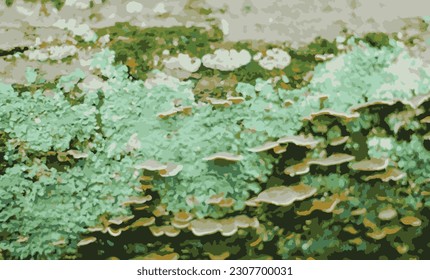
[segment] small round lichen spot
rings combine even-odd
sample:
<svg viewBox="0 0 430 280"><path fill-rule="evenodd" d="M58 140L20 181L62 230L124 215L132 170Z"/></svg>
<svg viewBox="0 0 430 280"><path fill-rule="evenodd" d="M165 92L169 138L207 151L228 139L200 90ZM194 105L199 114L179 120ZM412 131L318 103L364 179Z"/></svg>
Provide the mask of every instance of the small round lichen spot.
<svg viewBox="0 0 430 280"><path fill-rule="evenodd" d="M141 3L133 1L127 3L126 7L126 11L129 13L140 13L142 11L143 7Z"/></svg>

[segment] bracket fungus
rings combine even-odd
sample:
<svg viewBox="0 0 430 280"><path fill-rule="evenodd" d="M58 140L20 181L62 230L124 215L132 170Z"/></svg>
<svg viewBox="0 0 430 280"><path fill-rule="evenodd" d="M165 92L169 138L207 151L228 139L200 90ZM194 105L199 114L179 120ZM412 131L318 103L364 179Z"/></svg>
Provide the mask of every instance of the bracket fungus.
<svg viewBox="0 0 430 280"><path fill-rule="evenodd" d="M208 161L218 160L222 160L226 161L235 162L243 160L244 157L242 155L238 155L226 152L218 152L207 157L203 158L203 160Z"/></svg>
<svg viewBox="0 0 430 280"><path fill-rule="evenodd" d="M232 102L234 104L239 104L245 101L245 98L241 97L231 96L227 98L227 100Z"/></svg>
<svg viewBox="0 0 430 280"><path fill-rule="evenodd" d="M287 148L286 150L286 146L278 146L274 148L273 149L274 153L276 154L280 154L286 152Z"/></svg>
<svg viewBox="0 0 430 280"><path fill-rule="evenodd" d="M179 106L181 107L176 107L171 109L157 114L157 117L164 119L175 115L178 113L182 113L185 115L191 115L192 111L192 106Z"/></svg>
<svg viewBox="0 0 430 280"><path fill-rule="evenodd" d="M224 236L232 236L237 232L239 228L256 228L259 226L259 222L255 217L251 218L245 215L241 215L233 217L218 220L212 219L200 219L191 221L189 228L195 236L201 236L213 234L219 232Z"/></svg>
<svg viewBox="0 0 430 280"><path fill-rule="evenodd" d="M384 159L372 158L368 160L364 160L357 162L355 162L351 164L351 169L358 171L378 171L386 169L389 163L389 159Z"/></svg>
<svg viewBox="0 0 430 280"><path fill-rule="evenodd" d="M108 220L108 223L112 224L119 225L130 220L134 218L134 215L130 215L132 216L123 216L112 218Z"/></svg>
<svg viewBox="0 0 430 280"><path fill-rule="evenodd" d="M426 124L430 124L430 116L428 116L424 117L424 118L420 120L420 122Z"/></svg>
<svg viewBox="0 0 430 280"><path fill-rule="evenodd" d="M307 185L303 184L292 186L283 186L273 187L265 190L258 195L254 201L257 202L262 202L279 206L288 206L292 204L296 201L303 200L312 196L316 193L317 189Z"/></svg>
<svg viewBox="0 0 430 280"><path fill-rule="evenodd" d="M329 143L330 146L338 146L343 144L347 142L349 138L349 136L339 136L341 137L337 137L330 140Z"/></svg>
<svg viewBox="0 0 430 280"><path fill-rule="evenodd" d="M81 152L77 150L71 150L67 151L68 156L69 155L71 155L74 156L72 157L76 159L87 158L88 156L88 154L84 152Z"/></svg>
<svg viewBox="0 0 430 280"><path fill-rule="evenodd" d="M151 171L157 171L162 170L167 168L167 165L161 163L155 160L146 160L145 162L135 165L136 170L137 169L141 169Z"/></svg>
<svg viewBox="0 0 430 280"><path fill-rule="evenodd" d="M221 229L221 226L218 221L217 221L213 219L199 219L197 220L193 220L190 224L189 228L190 228L194 235L199 236L201 236L213 234L217 232Z"/></svg>
<svg viewBox="0 0 430 280"><path fill-rule="evenodd" d="M86 238L85 238L79 241L77 244L78 247L87 245L95 242L98 239L95 237L88 237Z"/></svg>
<svg viewBox="0 0 430 280"><path fill-rule="evenodd" d="M310 171L310 167L308 162L306 161L301 163L300 163L287 167L284 171L284 172L286 175L290 175L292 177L298 175L302 175L307 173Z"/></svg>
<svg viewBox="0 0 430 280"><path fill-rule="evenodd" d="M129 226L126 227L117 229L114 229L110 227L107 228L107 234L108 232L111 236L115 237L118 237L123 232L129 229Z"/></svg>
<svg viewBox="0 0 430 280"><path fill-rule="evenodd" d="M207 100L211 105L224 107L228 107L232 105L234 103L230 100L226 100L213 98L207 98Z"/></svg>
<svg viewBox="0 0 430 280"><path fill-rule="evenodd" d="M279 147L279 143L275 142L267 142L263 144L263 145L247 149L249 150L247 151L256 152L260 152L267 151L273 149L277 147Z"/></svg>
<svg viewBox="0 0 430 280"><path fill-rule="evenodd" d="M189 213L185 212L177 212L179 213L175 213L174 218L176 221L187 222L191 221L193 219L193 215Z"/></svg>
<svg viewBox="0 0 430 280"><path fill-rule="evenodd" d="M411 99L410 102L410 103L414 109L416 109L426 102L430 100L430 92L429 94L421 95L416 96Z"/></svg>
<svg viewBox="0 0 430 280"><path fill-rule="evenodd" d="M375 179L383 180L381 181L385 182L394 181L398 181L406 177L406 173L401 171L401 170L395 168L391 168L386 171L387 172L371 175L366 177L365 180L367 181Z"/></svg>
<svg viewBox="0 0 430 280"><path fill-rule="evenodd" d="M286 136L281 138L277 140L277 143L281 144L285 144L292 143L298 146L302 146L307 147L312 149L315 148L318 143L320 143L320 141L319 140L315 140L312 136L294 135L295 136Z"/></svg>
<svg viewBox="0 0 430 280"><path fill-rule="evenodd" d="M155 160L148 160L144 162L136 165L135 166L136 169L141 169L151 171L159 171L159 175L163 177L168 177L177 175L183 168L183 166L182 165L170 162L166 164L163 164Z"/></svg>
<svg viewBox="0 0 430 280"><path fill-rule="evenodd" d="M180 230L172 226L168 225L164 226L153 226L149 227L149 228L151 232L155 237L159 237L160 236L165 235L169 237L175 237L180 234Z"/></svg>
<svg viewBox="0 0 430 280"><path fill-rule="evenodd" d="M183 169L183 166L182 165L169 162L169 163L166 164L166 168L164 169L159 170L159 172L160 176L164 177L168 177L175 176Z"/></svg>
<svg viewBox="0 0 430 280"><path fill-rule="evenodd" d="M328 166L337 165L349 162L355 159L355 157L347 154L341 153L335 153L326 158L316 159L309 160L309 165L311 165L316 164L314 165Z"/></svg>
<svg viewBox="0 0 430 280"><path fill-rule="evenodd" d="M189 213L185 212L182 211L182 212L175 213L174 217L171 221L172 226L173 226L179 229L187 228L188 227L191 220L193 220L193 215Z"/></svg>
<svg viewBox="0 0 430 280"><path fill-rule="evenodd" d="M356 112L367 108L380 105L391 106L399 102L405 105L406 105L405 101L404 101L400 99L395 99L391 100L374 100L372 101L359 104L352 107L350 107L350 109L352 112Z"/></svg>
<svg viewBox="0 0 430 280"><path fill-rule="evenodd" d="M140 218L131 224L130 227L131 228L146 227L151 225L155 223L155 217L151 217L147 218L148 217L142 217L144 218Z"/></svg>
<svg viewBox="0 0 430 280"><path fill-rule="evenodd" d="M330 109L326 109L313 113L311 113L310 116L304 118L304 120L312 121L317 118L321 116L329 116L341 119L347 122L348 122L359 117L360 116L358 113L346 114L348 113L337 112Z"/></svg>
<svg viewBox="0 0 430 280"><path fill-rule="evenodd" d="M147 195L145 196L140 197L132 196L134 197L129 197L128 199L122 202L122 205L125 206L135 204L143 204L151 200L152 198L152 196L151 195Z"/></svg>

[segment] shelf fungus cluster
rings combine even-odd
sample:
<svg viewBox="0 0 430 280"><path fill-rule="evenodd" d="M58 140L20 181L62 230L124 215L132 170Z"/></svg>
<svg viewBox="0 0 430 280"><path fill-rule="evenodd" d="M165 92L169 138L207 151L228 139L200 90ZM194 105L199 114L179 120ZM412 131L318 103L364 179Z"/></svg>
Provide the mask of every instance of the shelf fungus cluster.
<svg viewBox="0 0 430 280"><path fill-rule="evenodd" d="M140 170L152 171L154 172L158 171L159 175L163 177L168 177L177 175L182 169L183 167L182 165L169 162L170 163L164 164L163 164L155 160L148 160L136 165L135 164L135 169Z"/></svg>

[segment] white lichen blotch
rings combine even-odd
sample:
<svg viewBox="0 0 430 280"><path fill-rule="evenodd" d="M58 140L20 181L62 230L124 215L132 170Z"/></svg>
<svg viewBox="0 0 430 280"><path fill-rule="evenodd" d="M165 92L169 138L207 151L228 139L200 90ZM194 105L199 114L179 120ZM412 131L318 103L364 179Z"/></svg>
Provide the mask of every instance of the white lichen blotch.
<svg viewBox="0 0 430 280"><path fill-rule="evenodd" d="M193 58L191 57L187 54L180 54L176 57L171 57L163 61L164 65L169 69L173 69L171 70L177 69L184 70L192 73L198 71L201 65L201 60L198 58Z"/></svg>
<svg viewBox="0 0 430 280"><path fill-rule="evenodd" d="M127 3L126 7L126 11L129 13L138 13L142 11L143 7L141 3L133 1Z"/></svg>
<svg viewBox="0 0 430 280"><path fill-rule="evenodd" d="M278 48L275 48L267 50L266 55L263 57L262 53L259 53L254 56L254 60L258 62L260 66L267 70L272 70L275 68L279 69L283 69L289 65L291 61L291 58L289 54L283 50Z"/></svg>
<svg viewBox="0 0 430 280"><path fill-rule="evenodd" d="M247 50L243 50L239 51L235 50L218 49L212 54L207 54L203 56L202 61L204 66L208 68L221 70L222 71L231 71L243 66L247 64L251 61L251 55Z"/></svg>

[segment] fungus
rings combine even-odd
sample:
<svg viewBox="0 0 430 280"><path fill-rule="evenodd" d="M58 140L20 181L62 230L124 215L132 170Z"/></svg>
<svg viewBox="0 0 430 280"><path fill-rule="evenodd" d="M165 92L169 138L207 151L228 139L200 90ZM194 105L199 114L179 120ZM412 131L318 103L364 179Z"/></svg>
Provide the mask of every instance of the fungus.
<svg viewBox="0 0 430 280"><path fill-rule="evenodd" d="M153 214L157 217L164 216L168 214L167 210L166 212L166 207L163 205L159 205L153 210Z"/></svg>
<svg viewBox="0 0 430 280"><path fill-rule="evenodd" d="M106 231L105 227L100 225L101 226L89 227L86 229L90 232L106 232Z"/></svg>
<svg viewBox="0 0 430 280"><path fill-rule="evenodd" d="M232 105L232 101L228 100L219 99L213 98L207 98L207 101L211 104L215 106L217 106L228 107Z"/></svg>
<svg viewBox="0 0 430 280"><path fill-rule="evenodd" d="M307 173L310 171L310 167L307 161L302 163L300 163L287 167L284 171L284 172L286 175L290 175L292 177L296 175L302 175Z"/></svg>
<svg viewBox="0 0 430 280"><path fill-rule="evenodd" d="M175 108L173 108L167 111L163 112L157 114L157 117L164 118L162 119L173 116L178 113L178 110Z"/></svg>
<svg viewBox="0 0 430 280"><path fill-rule="evenodd" d="M79 241L77 244L78 247L87 245L92 243L96 241L98 239L95 237L89 237L85 238Z"/></svg>
<svg viewBox="0 0 430 280"><path fill-rule="evenodd" d="M255 197L250 199L246 201L245 200L245 205L252 207L258 207L260 205L257 201L257 197Z"/></svg>
<svg viewBox="0 0 430 280"><path fill-rule="evenodd" d="M420 120L421 123L430 124L430 116L428 116Z"/></svg>
<svg viewBox="0 0 430 280"><path fill-rule="evenodd" d="M347 113L336 112L330 109L326 109L318 112L312 113L311 114L309 117L305 117L304 120L307 120L312 121L316 118L320 116L331 116L342 119L347 122L357 118L360 116L358 113L347 114Z"/></svg>
<svg viewBox="0 0 430 280"><path fill-rule="evenodd" d="M178 221L176 220L172 220L171 223L171 225L179 229L183 229L189 227L189 222Z"/></svg>
<svg viewBox="0 0 430 280"><path fill-rule="evenodd" d="M169 237L175 237L180 234L180 230L172 226L168 225L164 226L153 226L149 227L149 228L151 232L155 237L159 237L160 236L165 235Z"/></svg>
<svg viewBox="0 0 430 280"><path fill-rule="evenodd" d="M316 140L311 136L296 135L294 136L289 136L283 137L277 140L277 143L281 144L292 143L298 146L304 146L310 148L315 148L315 146L321 141Z"/></svg>
<svg viewBox="0 0 430 280"><path fill-rule="evenodd" d="M349 136L340 136L342 137L337 137L330 140L329 145L332 146L338 146L344 144L349 138Z"/></svg>
<svg viewBox="0 0 430 280"><path fill-rule="evenodd" d="M135 217L132 215L130 216L122 216L113 218L108 221L110 224L114 224L119 225L123 223L124 222L128 221L133 218Z"/></svg>
<svg viewBox="0 0 430 280"><path fill-rule="evenodd" d="M234 162L241 161L243 158L243 156L241 155L232 154L227 152L219 152L204 158L202 159L206 161L218 160L222 160Z"/></svg>
<svg viewBox="0 0 430 280"><path fill-rule="evenodd" d="M276 148L274 147L279 147L279 144L276 142L267 142L263 144L263 145L247 149L249 150L247 151L256 152L261 152L270 150Z"/></svg>
<svg viewBox="0 0 430 280"><path fill-rule="evenodd" d="M391 106L397 103L398 102L402 102L400 103L405 104L402 100L398 99L395 99L391 100L375 100L368 102L359 104L349 108L353 112L359 111L359 110L367 108L374 106L381 105Z"/></svg>
<svg viewBox="0 0 430 280"><path fill-rule="evenodd" d="M288 187L284 186L273 187L263 191L259 194L255 200L255 202L262 202L272 204L279 206L288 206L292 204L296 201L304 200L309 197L316 193L317 189L303 184Z"/></svg>
<svg viewBox="0 0 430 280"><path fill-rule="evenodd" d="M151 200L152 198L152 196L150 195L145 195L147 196L138 197L132 196L134 197L129 197L128 200L127 200L123 202L122 203L123 206L126 206L134 204L144 204L146 202Z"/></svg>
<svg viewBox="0 0 430 280"><path fill-rule="evenodd" d="M398 181L402 179L406 176L406 173L403 172L395 168L390 168L392 169L388 169L386 172L372 175L366 177L365 180L367 181L375 179L383 180L381 181L385 182L394 181Z"/></svg>
<svg viewBox="0 0 430 280"><path fill-rule="evenodd" d="M274 153L279 154L286 152L286 147L284 146L278 146L273 148Z"/></svg>
<svg viewBox="0 0 430 280"><path fill-rule="evenodd" d="M238 226L233 218L229 218L231 219L224 219L219 222L220 224L220 230L222 235L225 236L230 236L234 235L237 231L238 230Z"/></svg>
<svg viewBox="0 0 430 280"><path fill-rule="evenodd" d="M142 217L144 218L140 218L131 224L130 228L146 227L151 225L154 224L155 220L155 217L148 217L150 218Z"/></svg>
<svg viewBox="0 0 430 280"><path fill-rule="evenodd" d="M185 212L177 212L179 213L175 213L174 218L174 220L181 222L188 222L192 220L193 219L193 215L189 213Z"/></svg>
<svg viewBox="0 0 430 280"><path fill-rule="evenodd" d="M189 226L194 235L199 236L201 236L213 234L219 231L221 227L219 223L216 221L212 219L198 219L200 220L195 220L191 221L190 226Z"/></svg>
<svg viewBox="0 0 430 280"><path fill-rule="evenodd" d="M66 242L64 238L62 238L58 240L51 243L53 246L61 246L66 245Z"/></svg>
<svg viewBox="0 0 430 280"><path fill-rule="evenodd" d="M246 228L250 227L257 228L259 224L258 220L254 217L255 218L250 218L244 215L240 215L235 217L224 219L219 220L209 219L204 219L194 220L190 222L189 228L196 236L200 236L213 234L219 232L224 236L230 236L235 234L239 228Z"/></svg>
<svg viewBox="0 0 430 280"><path fill-rule="evenodd" d="M160 176L164 177L168 177L175 176L183 169L183 166L179 164L172 163L168 162L165 168L159 171Z"/></svg>
<svg viewBox="0 0 430 280"><path fill-rule="evenodd" d="M348 162L349 162L355 159L355 157L347 154L341 153L336 153L326 158L309 160L309 165L314 164L324 166L338 165L341 164Z"/></svg>
<svg viewBox="0 0 430 280"><path fill-rule="evenodd" d="M167 168L168 167L164 164L161 164L161 163L155 160L148 160L144 162L136 165L135 166L136 169L142 169L150 171L157 171L162 170Z"/></svg>
<svg viewBox="0 0 430 280"><path fill-rule="evenodd" d="M88 156L88 154L86 153L75 150L70 150L66 153L73 156L73 158L78 159L83 158L87 158Z"/></svg>
<svg viewBox="0 0 430 280"><path fill-rule="evenodd" d="M425 94L427 95L422 95L416 96L410 100L410 103L414 109L416 109L421 106L421 105L429 100L430 100L430 94Z"/></svg>
<svg viewBox="0 0 430 280"><path fill-rule="evenodd" d="M245 101L246 100L242 97L237 97L231 96L227 98L227 100L232 102L234 104L239 104Z"/></svg>
<svg viewBox="0 0 430 280"><path fill-rule="evenodd" d="M383 170L388 166L389 160L387 159L382 159L372 158L372 159L355 162L351 164L351 169L358 171L378 171Z"/></svg>
<svg viewBox="0 0 430 280"><path fill-rule="evenodd" d="M128 226L124 228L114 229L113 229L110 227L107 228L107 232L112 236L115 237L119 236L122 232L127 230L129 228Z"/></svg>

